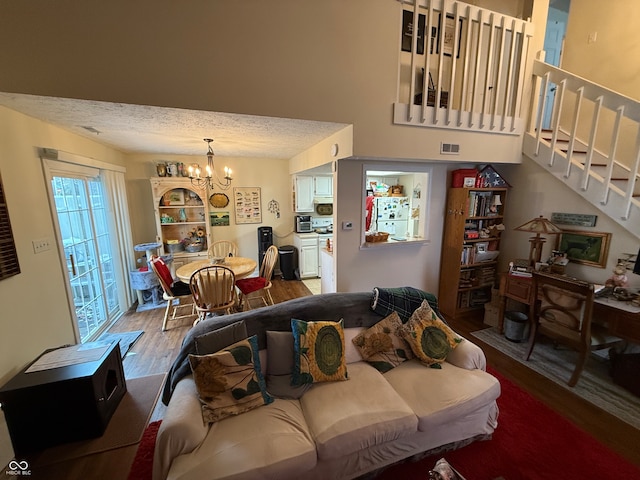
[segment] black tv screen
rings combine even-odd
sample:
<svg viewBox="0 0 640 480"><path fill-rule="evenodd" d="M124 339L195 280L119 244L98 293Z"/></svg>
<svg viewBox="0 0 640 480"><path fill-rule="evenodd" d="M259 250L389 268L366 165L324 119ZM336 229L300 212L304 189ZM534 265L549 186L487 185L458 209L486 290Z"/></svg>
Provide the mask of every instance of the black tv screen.
<svg viewBox="0 0 640 480"><path fill-rule="evenodd" d="M633 269L633 273L640 275L640 249L636 257L636 261Z"/></svg>

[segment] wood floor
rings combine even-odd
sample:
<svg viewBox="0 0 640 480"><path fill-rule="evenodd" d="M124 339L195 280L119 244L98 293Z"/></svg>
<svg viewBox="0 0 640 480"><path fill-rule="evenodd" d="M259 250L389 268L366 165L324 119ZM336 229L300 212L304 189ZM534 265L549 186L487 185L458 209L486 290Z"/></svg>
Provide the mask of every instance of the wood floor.
<svg viewBox="0 0 640 480"><path fill-rule="evenodd" d="M474 339L485 352L489 365L592 435L640 467L640 432L543 377L486 344ZM141 330L145 332L132 348L123 363L126 379L159 373L167 372L177 354L184 336L191 326L191 321L185 320L170 324L166 332L161 331L163 308L137 313L132 310L123 316L109 331L114 332ZM99 478L121 479L125 480L136 451L136 445L114 451L82 458L73 462L62 477L68 480L84 478L96 478L96 472L101 472ZM277 278L273 281L272 294L276 303L312 294L301 281L285 281ZM469 333L483 327L481 321L458 321L451 325L461 334L468 337ZM162 419L165 408L159 400L150 421ZM47 475L39 478L54 478ZM0 478L7 478L0 474Z"/></svg>

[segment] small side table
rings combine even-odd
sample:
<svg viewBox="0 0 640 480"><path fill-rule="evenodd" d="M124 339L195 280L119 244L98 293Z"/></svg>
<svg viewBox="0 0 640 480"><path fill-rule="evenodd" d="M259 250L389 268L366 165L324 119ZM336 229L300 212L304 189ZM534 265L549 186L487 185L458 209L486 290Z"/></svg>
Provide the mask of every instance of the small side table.
<svg viewBox="0 0 640 480"><path fill-rule="evenodd" d="M90 344L78 345L77 354L70 353L66 365L34 371L30 367L45 355L56 350L47 350L31 364L25 368L0 389L0 399L16 455L33 452L59 444L101 436L126 391L126 385L118 341L113 341L105 347L103 341ZM94 356L86 354L94 344L96 348ZM68 365L75 358L80 360Z"/></svg>
<svg viewBox="0 0 640 480"><path fill-rule="evenodd" d="M527 305L530 311L535 303L535 293L533 287L533 278L513 275L506 273L502 273L500 277L500 285L499 292L501 299L499 309L498 327L501 334L504 333L504 316L506 308L506 303L508 298ZM531 311L528 317L531 322Z"/></svg>

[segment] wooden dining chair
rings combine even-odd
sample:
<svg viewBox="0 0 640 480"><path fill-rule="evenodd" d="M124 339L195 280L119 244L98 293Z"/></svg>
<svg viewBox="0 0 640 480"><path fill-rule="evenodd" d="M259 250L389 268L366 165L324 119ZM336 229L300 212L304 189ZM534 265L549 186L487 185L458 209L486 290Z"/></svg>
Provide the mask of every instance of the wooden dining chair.
<svg viewBox="0 0 640 480"><path fill-rule="evenodd" d="M194 300L198 316L198 320L194 324L204 319L208 313L219 314L229 314L237 306L238 300L235 287L235 276L232 270L226 267L214 265L201 268L192 274L189 284Z"/></svg>
<svg viewBox="0 0 640 480"><path fill-rule="evenodd" d="M225 257L234 256L234 257L238 255L238 248L236 244L231 241L221 240L215 242L209 247L208 252L208 256L210 259L216 257Z"/></svg>
<svg viewBox="0 0 640 480"><path fill-rule="evenodd" d="M622 339L609 334L604 326L592 322L594 296L594 285L565 276L534 272L533 277L533 286L537 296L533 309L532 331L530 335L528 348L525 357L528 361L534 348L538 334L542 334L577 350L579 354L574 371L568 382L569 387L575 386L591 351L607 348L623 341Z"/></svg>
<svg viewBox="0 0 640 480"><path fill-rule="evenodd" d="M260 300L264 306L273 305L274 303L270 290L272 285L271 281L278 254L278 248L272 244L267 250L263 258L258 277L249 277L237 280L236 285L240 293L240 305L243 310L251 310L251 300Z"/></svg>
<svg viewBox="0 0 640 480"><path fill-rule="evenodd" d="M150 262L151 267L158 279L163 291L163 300L167 302L162 325L162 331L167 331L167 324L169 320L178 320L197 316L194 302L190 292L186 294L179 292L173 288L175 282L168 267L162 258L158 256L152 256ZM186 309L190 309L190 314L183 313ZM174 305L176 299L178 303Z"/></svg>

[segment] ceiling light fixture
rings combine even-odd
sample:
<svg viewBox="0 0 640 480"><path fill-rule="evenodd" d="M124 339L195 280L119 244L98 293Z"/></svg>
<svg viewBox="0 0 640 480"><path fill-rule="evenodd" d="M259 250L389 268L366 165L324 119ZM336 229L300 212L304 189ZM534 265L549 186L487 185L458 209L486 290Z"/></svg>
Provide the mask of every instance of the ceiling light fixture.
<svg viewBox="0 0 640 480"><path fill-rule="evenodd" d="M223 181L220 179L215 171L214 164L214 153L211 146L213 139L205 138L204 141L207 142L208 147L207 156L207 165L205 168L206 175L201 178L201 168L197 165L188 167L189 177L193 186L203 189L207 187L212 190L214 190L216 186L224 191L230 187L232 179L231 175L232 173L231 169L225 166Z"/></svg>

